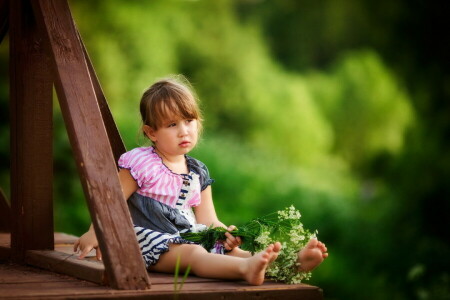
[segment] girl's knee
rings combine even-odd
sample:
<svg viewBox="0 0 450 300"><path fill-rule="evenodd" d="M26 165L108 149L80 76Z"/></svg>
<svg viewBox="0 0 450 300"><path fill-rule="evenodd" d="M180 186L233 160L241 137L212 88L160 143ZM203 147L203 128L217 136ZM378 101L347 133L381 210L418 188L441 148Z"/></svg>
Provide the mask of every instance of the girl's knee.
<svg viewBox="0 0 450 300"><path fill-rule="evenodd" d="M187 244L186 246L185 244L187 250L185 251L189 252L189 255L194 256L199 255L203 255L208 253L202 246L193 244Z"/></svg>
<svg viewBox="0 0 450 300"><path fill-rule="evenodd" d="M176 253L173 253L176 255L176 259L181 261L180 262L180 267L183 269L187 268L189 264L194 272L195 272L195 266L201 261L203 257L209 253L200 245L187 244L183 244L178 247Z"/></svg>
<svg viewBox="0 0 450 300"><path fill-rule="evenodd" d="M178 264L181 271L185 270L188 267L186 266L195 264L197 259L201 259L202 255L209 253L200 245L188 244L169 244L169 251L161 255L158 262L153 266L149 269L156 271L169 272L173 272L176 267L177 261L179 260Z"/></svg>
<svg viewBox="0 0 450 300"><path fill-rule="evenodd" d="M181 259L186 258L192 258L198 256L196 255L201 255L209 253L202 247L203 246L192 244L173 244L169 246L169 253L171 252L175 255L180 257Z"/></svg>

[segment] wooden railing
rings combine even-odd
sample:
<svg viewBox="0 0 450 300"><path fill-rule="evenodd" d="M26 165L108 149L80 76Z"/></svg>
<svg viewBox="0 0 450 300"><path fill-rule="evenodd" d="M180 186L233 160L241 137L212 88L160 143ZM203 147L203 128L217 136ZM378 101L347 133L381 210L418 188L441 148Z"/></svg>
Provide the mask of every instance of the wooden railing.
<svg viewBox="0 0 450 300"><path fill-rule="evenodd" d="M112 287L119 289L145 289L151 286L132 227L131 218L119 183L116 162L125 149L101 88L69 9L67 0L1 0L0 5L0 38L9 30L10 54L11 157L11 213L13 221L11 228L11 257L17 262L24 262L27 251L53 249L54 241L52 188L53 180L52 125L52 90L54 85L65 122L81 182L102 253L108 280ZM9 15L3 12L9 6Z"/></svg>

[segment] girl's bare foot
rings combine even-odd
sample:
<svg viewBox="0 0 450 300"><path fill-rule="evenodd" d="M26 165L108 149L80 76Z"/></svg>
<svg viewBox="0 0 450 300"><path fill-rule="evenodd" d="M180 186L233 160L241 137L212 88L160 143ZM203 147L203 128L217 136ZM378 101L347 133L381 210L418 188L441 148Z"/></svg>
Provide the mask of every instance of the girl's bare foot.
<svg viewBox="0 0 450 300"><path fill-rule="evenodd" d="M246 264L242 267L244 267L243 272L245 280L250 284L255 285L261 285L264 281L266 268L268 267L269 263L273 262L278 256L281 247L280 243L279 243L269 245L266 249L258 253L253 256L246 259Z"/></svg>
<svg viewBox="0 0 450 300"><path fill-rule="evenodd" d="M298 254L298 261L300 265L298 269L300 271L310 271L312 270L322 263L325 258L328 256L326 245L314 238L308 242L308 243Z"/></svg>
<svg viewBox="0 0 450 300"><path fill-rule="evenodd" d="M273 246L274 244L273 251L274 256L273 254L270 260L269 259L269 264L276 260L280 251L282 246L281 247L281 243L277 242L273 244Z"/></svg>

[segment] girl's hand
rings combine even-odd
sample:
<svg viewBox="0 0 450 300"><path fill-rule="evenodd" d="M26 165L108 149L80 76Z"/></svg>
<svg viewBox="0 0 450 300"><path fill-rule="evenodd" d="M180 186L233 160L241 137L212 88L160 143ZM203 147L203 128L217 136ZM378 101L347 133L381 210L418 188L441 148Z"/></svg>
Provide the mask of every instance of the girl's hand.
<svg viewBox="0 0 450 300"><path fill-rule="evenodd" d="M78 258L83 259L92 249L96 249L96 257L98 260L102 260L102 257L100 249L98 246L98 242L93 228L91 225L91 228L76 241L74 245L74 252L79 252L80 249L81 253Z"/></svg>
<svg viewBox="0 0 450 300"><path fill-rule="evenodd" d="M231 232L236 229L236 226L232 225L227 228L228 232L224 233L227 238L224 242L223 244L226 250L229 251L230 251L239 246L242 242L240 237L235 237L229 232Z"/></svg>

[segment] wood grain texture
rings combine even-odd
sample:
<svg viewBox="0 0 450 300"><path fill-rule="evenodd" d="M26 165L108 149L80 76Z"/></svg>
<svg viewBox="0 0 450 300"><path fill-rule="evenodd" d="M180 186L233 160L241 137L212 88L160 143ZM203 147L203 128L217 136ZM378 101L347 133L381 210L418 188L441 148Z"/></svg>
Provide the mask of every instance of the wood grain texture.
<svg viewBox="0 0 450 300"><path fill-rule="evenodd" d="M25 251L31 249L52 249L54 244L53 237L53 205L52 201L53 175L52 140L52 93L53 77L49 62L49 58L46 54L33 15L32 9L28 0L10 1L9 31L10 39L10 98L11 132L11 208L13 221L12 228L12 250L13 259L23 261Z"/></svg>
<svg viewBox="0 0 450 300"><path fill-rule="evenodd" d="M69 254L56 251L34 250L26 251L26 258L25 260L27 264L42 268L54 272L68 275L85 280L99 284L106 285L108 282L103 264L101 262L85 260L81 260L77 258L76 254Z"/></svg>
<svg viewBox="0 0 450 300"><path fill-rule="evenodd" d="M148 277L132 226L131 219L120 185L115 161L103 121L88 67L72 16L67 1L63 0L40 0L32 1L34 13L39 24L44 37L50 47L56 75L55 86L79 173L95 230L103 256L108 277L112 286L118 289L147 289L150 285Z"/></svg>
<svg viewBox="0 0 450 300"><path fill-rule="evenodd" d="M78 31L77 32L78 36L81 43L88 67L91 79L95 92L98 103L102 116L112 150L116 166L118 165L118 161L121 155L126 152L126 149L117 127L113 117L106 98L104 94L87 51L84 44Z"/></svg>

